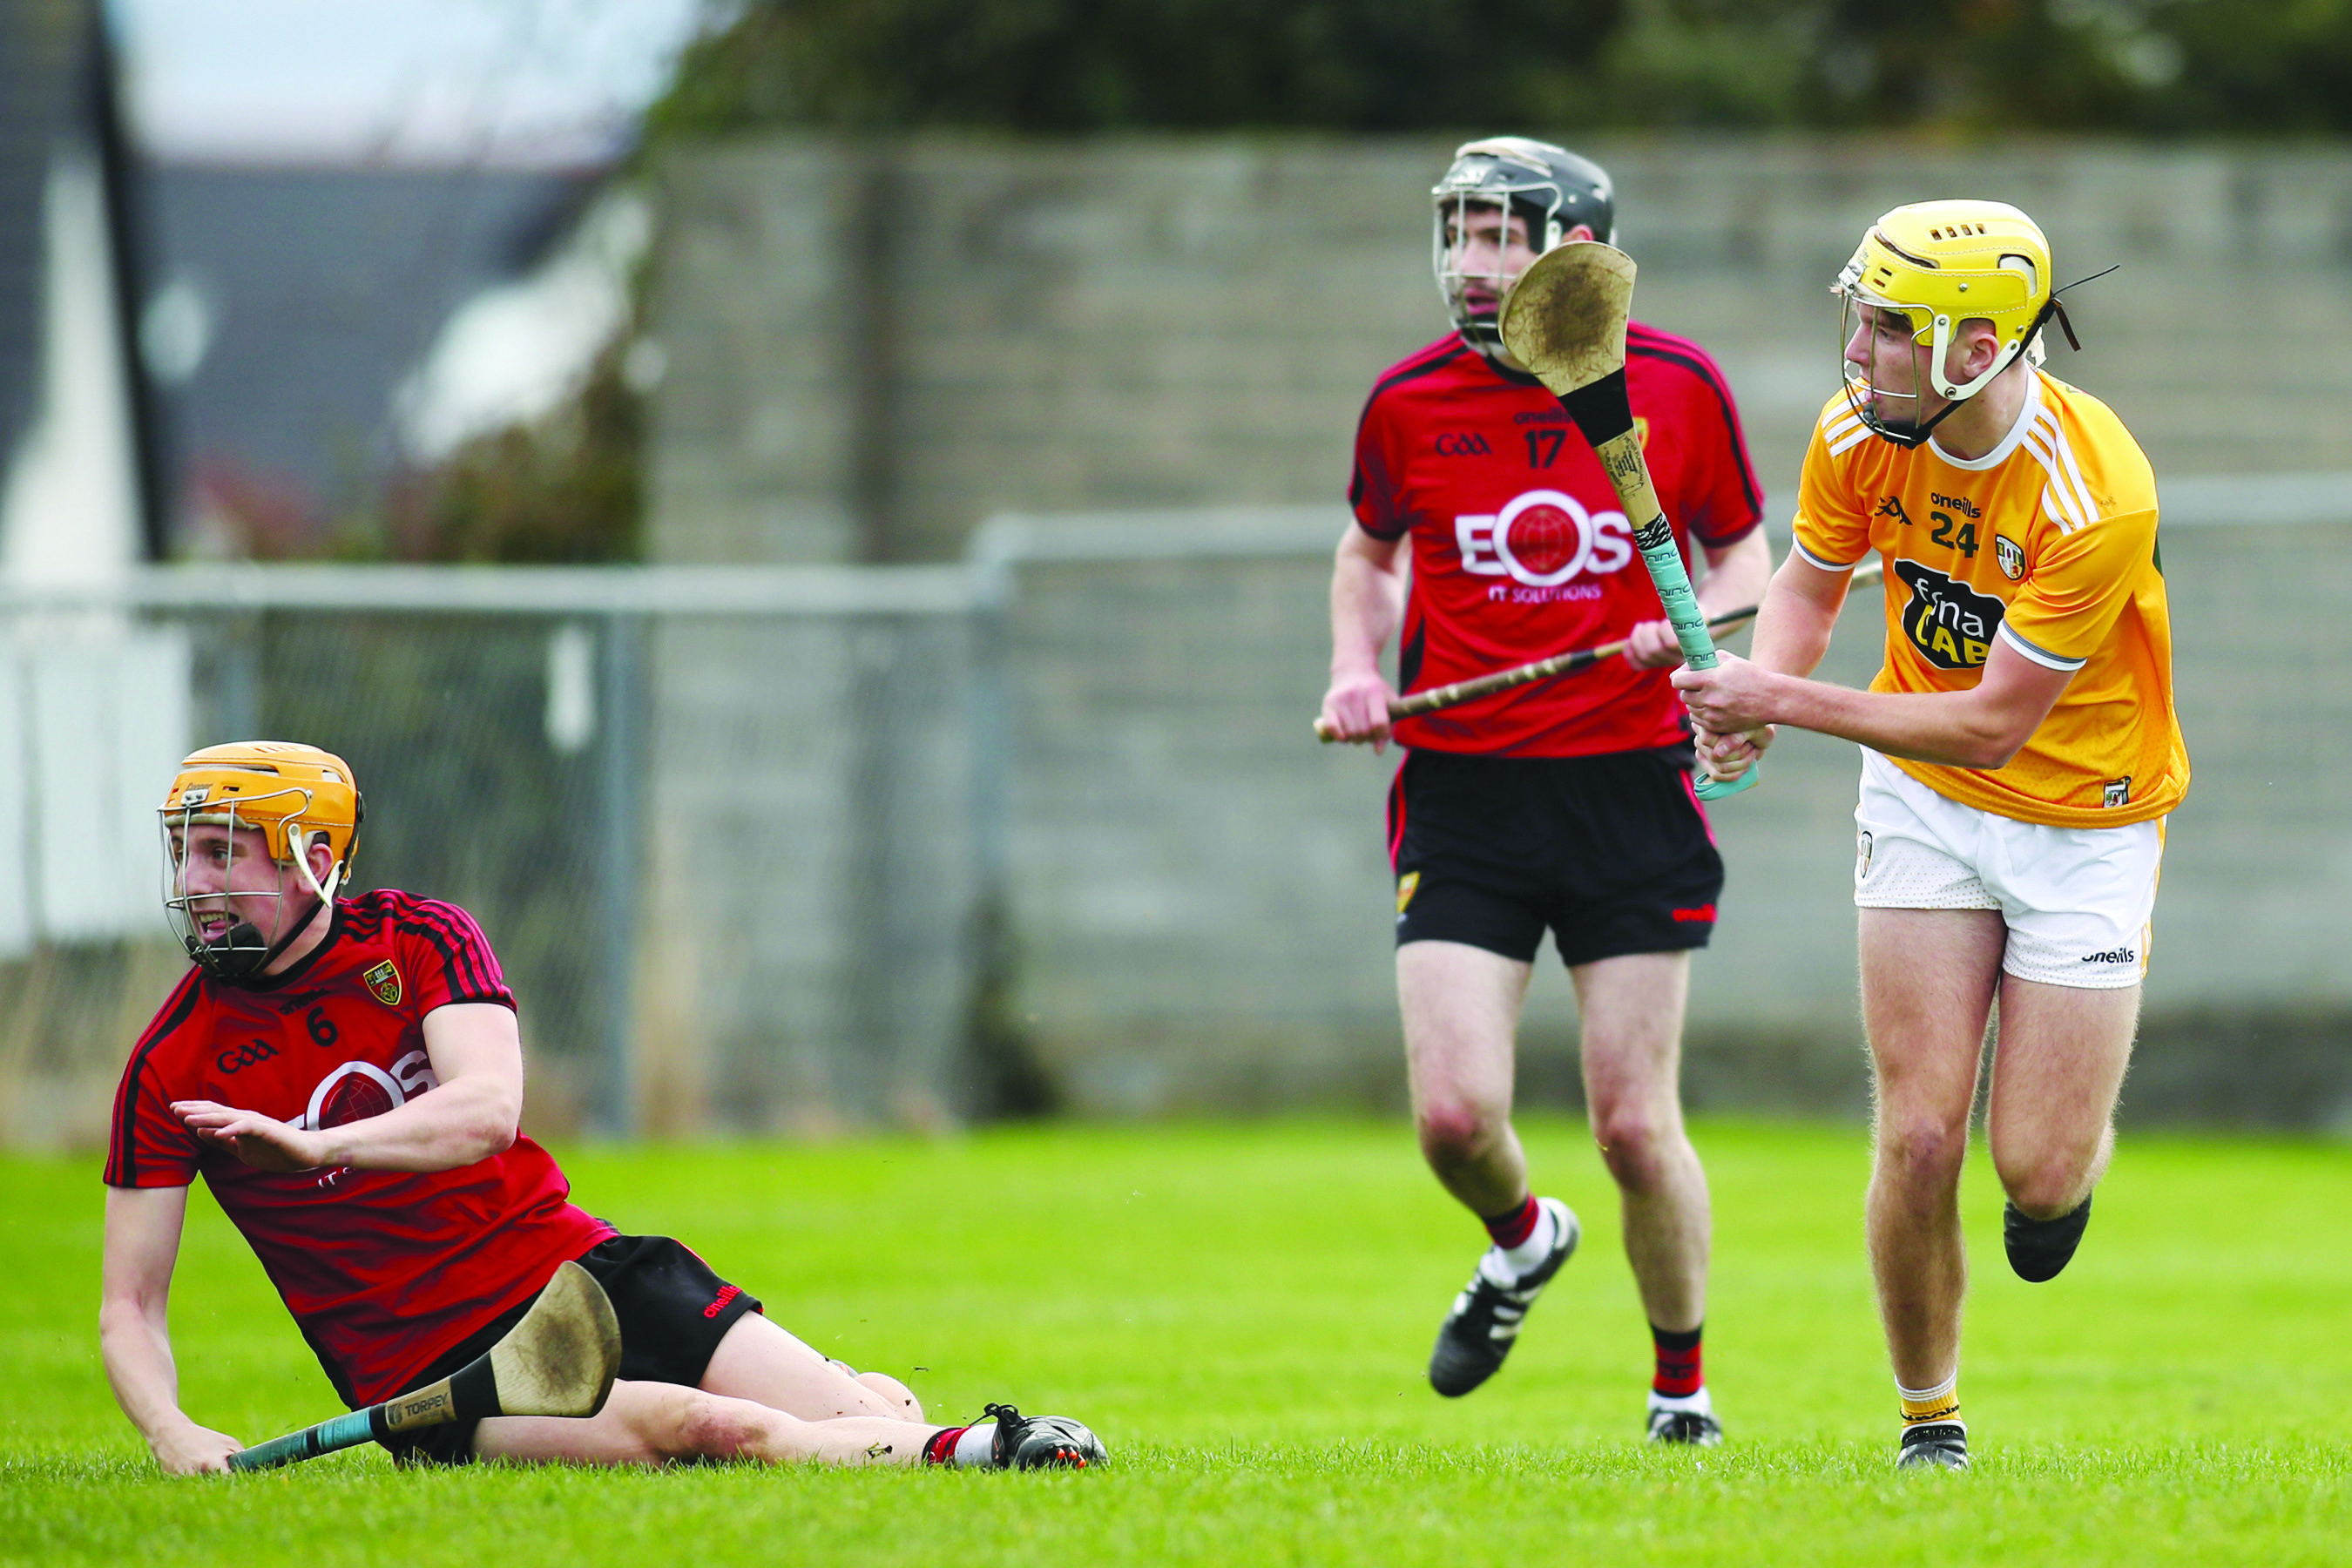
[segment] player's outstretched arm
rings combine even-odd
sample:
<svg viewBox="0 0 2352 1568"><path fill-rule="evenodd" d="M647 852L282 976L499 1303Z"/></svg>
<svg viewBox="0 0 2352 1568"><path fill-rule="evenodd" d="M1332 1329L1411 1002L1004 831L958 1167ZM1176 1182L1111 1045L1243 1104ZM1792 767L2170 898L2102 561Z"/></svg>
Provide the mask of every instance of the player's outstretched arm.
<svg viewBox="0 0 2352 1568"><path fill-rule="evenodd" d="M1720 735L1769 723L1785 723L1856 742L1889 755L1960 768L1997 771L2021 750L2063 692L2073 672L2050 669L1996 639L1977 686L1965 690L1911 693L1863 691L1771 671L1756 663L1727 657L1715 671L1679 670L1673 675L1698 726Z"/></svg>
<svg viewBox="0 0 2352 1568"><path fill-rule="evenodd" d="M166 1474L184 1475L226 1471L228 1456L245 1447L233 1436L197 1426L179 1408L176 1370L168 1337L167 1303L185 1212L186 1188L109 1188L107 1196L100 1323L102 1363L116 1398Z"/></svg>
<svg viewBox="0 0 2352 1568"><path fill-rule="evenodd" d="M1405 588L1401 541L1381 541L1351 523L1336 551L1330 601L1333 646L1330 685L1323 701L1320 726L1339 740L1384 748L1390 735L1388 705L1395 694L1380 668L1381 652L1401 622Z"/></svg>
<svg viewBox="0 0 2352 1568"><path fill-rule="evenodd" d="M304 1129L253 1112L208 1101L175 1101L171 1109L201 1138L226 1148L243 1162L264 1170L289 1172L327 1167L428 1172L459 1168L505 1151L516 1138L522 1102L522 1060L513 1012L495 1003L446 1005L425 1016L422 1033L437 1086L378 1116L321 1130Z"/></svg>

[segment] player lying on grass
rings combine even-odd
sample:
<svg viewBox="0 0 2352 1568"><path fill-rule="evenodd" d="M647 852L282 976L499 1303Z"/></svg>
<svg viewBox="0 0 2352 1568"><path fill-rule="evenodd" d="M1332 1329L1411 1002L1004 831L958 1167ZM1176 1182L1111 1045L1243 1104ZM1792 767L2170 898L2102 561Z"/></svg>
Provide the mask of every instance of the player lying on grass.
<svg viewBox="0 0 2352 1568"><path fill-rule="evenodd" d="M577 1259L604 1288L623 1329L621 1379L593 1418L500 1417L437 1426L385 1443L399 1462L546 1461L633 1465L703 1458L1033 1468L1100 1460L1102 1445L1078 1423L989 1405L991 1420L961 1428L929 1423L911 1391L883 1373L854 1374L764 1318L760 1304L672 1238L626 1236L569 1203L569 1184L546 1152L518 1131L524 1079L512 997L480 929L457 907L389 890L337 898L348 880L362 809L351 770L339 757L307 745L260 742L212 748L186 759L163 804L169 918L194 963L132 1051L117 1096L110 1150L100 1330L104 1365L117 1398L167 1473L224 1471L239 1440L197 1425L180 1410L165 1313L191 1181L200 1174L255 1251L345 1404L356 1409L445 1378L500 1339L565 1259Z"/></svg>
<svg viewBox="0 0 2352 1568"><path fill-rule="evenodd" d="M1875 1068L1876 1142L1867 1212L1870 1249L1906 1424L1897 1462L1959 1468L1968 1462L1957 1384L1965 1259L1956 1196L1989 1012L2000 1005L1986 1132L2006 1196L2005 1239L2011 1267L2029 1281L2053 1278L2073 1256L2113 1146L2112 1116L2128 1059L2147 955L2165 817L2185 795L2190 772L2171 705L2169 631L2152 470L2128 432L2104 404L2040 371L2039 331L2055 310L2048 242L2026 215L1999 203L1951 200L1895 209L1872 226L1835 286L1845 301L1845 388L1825 406L1804 461L1793 551L1769 585L1749 659L1675 673L1711 763L1727 772L1750 762L1775 722L1841 736L1864 746L1855 879L1864 1013ZM1814 682L1853 567L1872 552L1885 560L1886 659L1868 692Z"/></svg>

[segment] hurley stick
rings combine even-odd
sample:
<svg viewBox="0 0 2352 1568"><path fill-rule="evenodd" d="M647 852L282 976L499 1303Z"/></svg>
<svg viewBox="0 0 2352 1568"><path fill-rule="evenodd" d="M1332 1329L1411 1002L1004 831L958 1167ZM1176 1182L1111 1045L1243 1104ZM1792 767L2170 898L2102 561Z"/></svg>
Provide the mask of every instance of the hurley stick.
<svg viewBox="0 0 2352 1568"><path fill-rule="evenodd" d="M1622 639L1588 648L1569 652L1391 700L1386 709L1391 721L1457 706L1493 694L1580 670L1624 652L1628 641ZM1752 605L1717 614L1704 623L1710 633L1737 629L1758 615L1761 606ZM1881 562L1873 559L1853 569L1848 587L1862 586L1878 580L1884 569ZM1327 743L1339 740L1339 732L1318 717L1314 726L1318 738Z"/></svg>
<svg viewBox="0 0 2352 1568"><path fill-rule="evenodd" d="M1600 242L1573 242L1546 252L1519 277L1504 303L1500 326L1505 347L1559 399L1601 461L1628 521L1688 667L1709 670L1718 663L1715 647L1643 459L1630 406L1625 378L1625 336L1636 268L1626 254ZM1716 799L1744 791L1759 781L1759 766L1753 764L1734 779L1719 780L1703 773L1696 789L1701 799Z"/></svg>
<svg viewBox="0 0 2352 1568"><path fill-rule="evenodd" d="M619 1326L610 1302L593 1276L576 1262L563 1262L524 1317L490 1350L449 1377L427 1387L240 1451L228 1458L232 1469L250 1471L292 1464L360 1444L450 1422L503 1415L592 1416L601 1410L614 1381L622 1350Z"/></svg>

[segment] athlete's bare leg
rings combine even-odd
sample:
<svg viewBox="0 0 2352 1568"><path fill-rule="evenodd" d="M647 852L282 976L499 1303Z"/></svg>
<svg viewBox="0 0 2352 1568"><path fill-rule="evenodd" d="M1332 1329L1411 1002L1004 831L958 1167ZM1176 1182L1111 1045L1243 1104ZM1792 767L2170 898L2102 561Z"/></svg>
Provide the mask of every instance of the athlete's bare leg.
<svg viewBox="0 0 2352 1568"><path fill-rule="evenodd" d="M905 1421L920 1421L922 1408L906 1386L880 1373L856 1374L827 1358L761 1314L746 1312L736 1321L715 1352L699 1385L707 1392L747 1399L807 1420L822 1420L848 1415L880 1415Z"/></svg>
<svg viewBox="0 0 2352 1568"><path fill-rule="evenodd" d="M476 1434L475 1451L482 1459L509 1462L563 1462L599 1465L656 1465L689 1458L761 1460L769 1463L817 1462L843 1465L919 1464L925 1442L938 1427L872 1415L809 1421L755 1402L663 1383L616 1382L604 1409L592 1418L500 1417L483 1420Z"/></svg>
<svg viewBox="0 0 2352 1568"><path fill-rule="evenodd" d="M2008 1198L2031 1218L2047 1219L2066 1214L2083 1202L2105 1169L2113 1150L2113 1114L2128 1061L2141 994L2140 988L2093 989L2046 984L2002 976L2000 1016L1988 1108L1988 1135L1994 1164Z"/></svg>
<svg viewBox="0 0 2352 1568"><path fill-rule="evenodd" d="M1415 1122L1425 1160L1446 1189L1479 1216L1507 1212L1528 1194L1527 1160L1511 1124L1517 1025L1532 966L1467 944L1424 940L1404 944L1396 951L1397 978Z"/></svg>
<svg viewBox="0 0 2352 1568"><path fill-rule="evenodd" d="M1592 1132L1621 1194L1625 1247L1648 1320L1657 1328L1682 1333L1699 1327L1704 1317L1711 1224L1709 1197L1703 1169L1684 1129L1679 1091L1679 1053L1689 965L1687 952L1622 955L1572 969L1580 1003L1582 1068Z"/></svg>
<svg viewBox="0 0 2352 1568"><path fill-rule="evenodd" d="M1897 1383L1916 1389L1933 1388L1956 1373L1966 1269L1957 1199L1982 1045L2006 942L2006 925L1998 910L1864 910L1858 911L1862 1004L1874 1066L1875 1116L1873 1173L1867 1200L1866 1230L1880 1307Z"/></svg>

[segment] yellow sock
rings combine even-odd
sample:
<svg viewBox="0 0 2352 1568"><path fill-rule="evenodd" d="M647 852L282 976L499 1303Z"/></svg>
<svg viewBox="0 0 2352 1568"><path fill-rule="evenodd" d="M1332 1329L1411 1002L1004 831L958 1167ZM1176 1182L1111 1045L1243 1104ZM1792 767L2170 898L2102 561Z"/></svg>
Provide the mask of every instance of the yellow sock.
<svg viewBox="0 0 2352 1568"><path fill-rule="evenodd" d="M1926 1390L1914 1390L1898 1385L1897 1391L1904 1422L1906 1427L1927 1423L1958 1420L1959 1405L1957 1394L1957 1376L1956 1373L1938 1385Z"/></svg>

